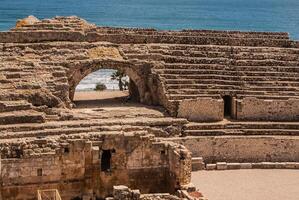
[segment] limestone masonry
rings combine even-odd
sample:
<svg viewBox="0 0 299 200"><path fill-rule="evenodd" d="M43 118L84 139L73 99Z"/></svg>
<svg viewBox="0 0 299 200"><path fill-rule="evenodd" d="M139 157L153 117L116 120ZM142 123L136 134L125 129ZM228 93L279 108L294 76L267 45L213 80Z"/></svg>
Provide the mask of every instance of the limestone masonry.
<svg viewBox="0 0 299 200"><path fill-rule="evenodd" d="M238 168L252 163L279 162L281 166L299 166L299 42L291 40L287 33L197 30L161 31L151 29L98 27L77 17L59 17L41 20L31 16L17 22L16 27L6 32L0 32L0 178L0 200L28 200L37 199L37 190L57 189L62 200L129 199L202 199L201 194L191 184L191 171L197 169L228 168L226 163L239 163ZM129 91L131 99L143 104L144 108L139 106L130 110L114 110L110 108L76 109L73 101L76 87L85 76L102 68L122 70L130 79Z"/></svg>

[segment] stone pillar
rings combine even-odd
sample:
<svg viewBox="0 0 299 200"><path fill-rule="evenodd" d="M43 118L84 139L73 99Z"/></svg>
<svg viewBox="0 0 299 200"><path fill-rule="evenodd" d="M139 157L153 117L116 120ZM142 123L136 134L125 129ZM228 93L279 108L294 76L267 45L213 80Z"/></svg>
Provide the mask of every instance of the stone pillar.
<svg viewBox="0 0 299 200"><path fill-rule="evenodd" d="M138 102L140 101L140 97L139 94L140 96L138 89L136 85L133 81L134 80L130 79L129 86L129 93L131 100Z"/></svg>

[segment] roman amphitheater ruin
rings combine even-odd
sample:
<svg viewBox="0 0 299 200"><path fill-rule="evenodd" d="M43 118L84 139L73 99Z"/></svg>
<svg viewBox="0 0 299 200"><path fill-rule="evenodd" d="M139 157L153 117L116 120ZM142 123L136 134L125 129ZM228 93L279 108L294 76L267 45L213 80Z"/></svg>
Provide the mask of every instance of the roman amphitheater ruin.
<svg viewBox="0 0 299 200"><path fill-rule="evenodd" d="M54 195L52 199L74 200L117 199L147 199L202 199L200 188L195 188L191 182L191 170L271 168L286 168L299 169L299 42L291 40L288 33L193 30L171 31L160 31L151 29L98 27L77 17L58 17L40 20L31 16L17 22L16 27L6 32L0 32L0 148L1 152L0 173L0 200L20 200L47 199L46 195ZM108 107L78 108L74 100L75 88L85 76L102 68L120 70L130 77L129 93L132 99L139 102L138 107L130 104L117 108Z"/></svg>

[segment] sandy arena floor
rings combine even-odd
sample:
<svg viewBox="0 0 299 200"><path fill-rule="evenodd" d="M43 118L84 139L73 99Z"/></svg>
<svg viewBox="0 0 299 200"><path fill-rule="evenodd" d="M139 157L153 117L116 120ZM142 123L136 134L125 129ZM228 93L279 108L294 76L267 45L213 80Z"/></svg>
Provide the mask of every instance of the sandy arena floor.
<svg viewBox="0 0 299 200"><path fill-rule="evenodd" d="M128 92L126 91L111 91L107 90L105 91L91 91L77 92L75 93L74 102L76 107L71 111L76 113L76 117L83 118L92 118L99 119L103 118L106 119L111 118L118 119L123 118L146 117L154 118L159 117L163 117L167 116L164 109L158 106L147 106L147 105L130 101L127 100Z"/></svg>
<svg viewBox="0 0 299 200"><path fill-rule="evenodd" d="M75 94L74 99L75 101L90 100L95 100L108 99L115 98L124 97L128 96L128 91L110 90L105 90L103 91L76 91Z"/></svg>
<svg viewBox="0 0 299 200"><path fill-rule="evenodd" d="M204 196L210 200L299 200L299 170L281 170L269 169L265 170L259 169L253 169L251 170L236 170L214 171L201 171L192 173L192 183L202 192Z"/></svg>

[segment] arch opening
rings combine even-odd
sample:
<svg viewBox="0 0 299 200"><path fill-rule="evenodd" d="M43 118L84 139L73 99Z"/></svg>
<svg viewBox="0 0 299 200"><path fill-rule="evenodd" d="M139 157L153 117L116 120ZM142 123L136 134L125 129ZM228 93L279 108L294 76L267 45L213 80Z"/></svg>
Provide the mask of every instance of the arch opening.
<svg viewBox="0 0 299 200"><path fill-rule="evenodd" d="M76 107L88 107L98 105L117 103L135 102L139 102L140 98L139 89L134 80L121 70L113 69L100 69L90 73L79 81L79 82L74 84L74 94L73 101Z"/></svg>

